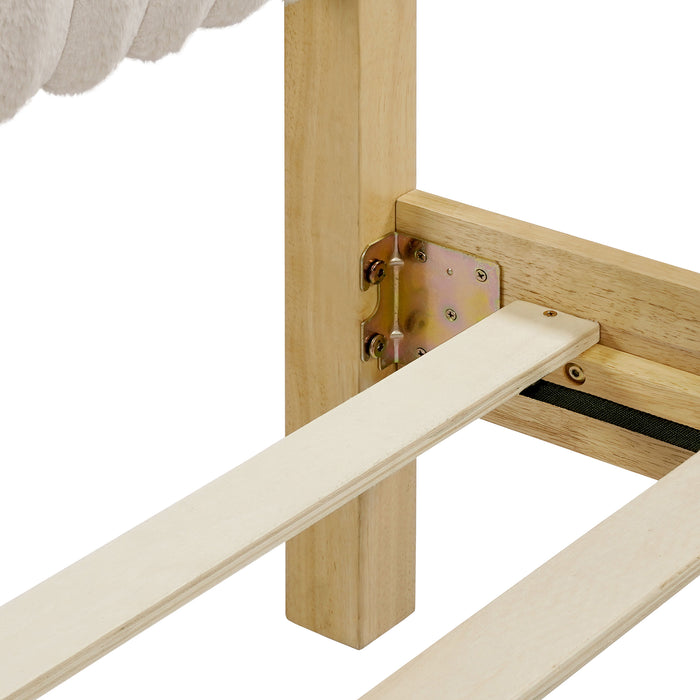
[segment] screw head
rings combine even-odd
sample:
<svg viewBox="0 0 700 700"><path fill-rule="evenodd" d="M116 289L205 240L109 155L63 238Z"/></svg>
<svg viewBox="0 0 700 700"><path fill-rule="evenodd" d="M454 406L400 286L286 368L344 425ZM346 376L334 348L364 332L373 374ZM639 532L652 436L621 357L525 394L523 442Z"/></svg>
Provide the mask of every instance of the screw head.
<svg viewBox="0 0 700 700"><path fill-rule="evenodd" d="M457 320L458 316L455 310L451 308L449 308L445 310L445 318L451 322L455 322Z"/></svg>
<svg viewBox="0 0 700 700"><path fill-rule="evenodd" d="M421 263L426 263L428 259L426 252L422 249L418 248L414 253L414 256L417 261Z"/></svg>
<svg viewBox="0 0 700 700"><path fill-rule="evenodd" d="M454 272L453 268L449 267L451 268L447 268L446 272L448 276L452 276L454 273Z"/></svg>
<svg viewBox="0 0 700 700"><path fill-rule="evenodd" d="M478 281L484 283L488 280L488 275L486 271L480 268L478 268L475 272L475 276Z"/></svg>
<svg viewBox="0 0 700 700"><path fill-rule="evenodd" d="M365 278L368 283L374 285L378 284L386 277L386 263L382 260L372 260L367 267L365 271Z"/></svg>
<svg viewBox="0 0 700 700"><path fill-rule="evenodd" d="M547 317L554 317L558 315L558 314L556 311L552 310L548 310L544 312L543 311L543 315Z"/></svg>
<svg viewBox="0 0 700 700"><path fill-rule="evenodd" d="M420 357L425 356L423 355L427 354L427 350L424 348L420 347L418 348L417 349L417 356Z"/></svg>
<svg viewBox="0 0 700 700"><path fill-rule="evenodd" d="M585 373L582 368L578 365L574 363L569 363L565 366L565 370L569 378L574 382L580 385L586 382L586 378Z"/></svg>
<svg viewBox="0 0 700 700"><path fill-rule="evenodd" d="M371 358L380 359L386 347L386 338L381 334L378 333L371 336L368 340L366 345L367 349L367 353Z"/></svg>

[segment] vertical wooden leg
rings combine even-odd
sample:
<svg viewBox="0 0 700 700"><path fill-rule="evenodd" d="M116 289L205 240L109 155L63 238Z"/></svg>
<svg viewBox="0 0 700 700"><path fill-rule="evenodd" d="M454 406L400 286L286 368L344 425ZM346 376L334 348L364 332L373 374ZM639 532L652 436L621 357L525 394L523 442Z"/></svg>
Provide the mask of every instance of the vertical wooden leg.
<svg viewBox="0 0 700 700"><path fill-rule="evenodd" d="M291 432L381 378L376 367L360 363L359 323L376 302L373 292L359 292L359 255L368 244L395 230L395 200L415 187L416 0L305 0L286 9L286 289L287 429ZM287 544L287 615L292 621L355 648L362 648L414 611L415 598L415 463L410 465Z"/></svg>

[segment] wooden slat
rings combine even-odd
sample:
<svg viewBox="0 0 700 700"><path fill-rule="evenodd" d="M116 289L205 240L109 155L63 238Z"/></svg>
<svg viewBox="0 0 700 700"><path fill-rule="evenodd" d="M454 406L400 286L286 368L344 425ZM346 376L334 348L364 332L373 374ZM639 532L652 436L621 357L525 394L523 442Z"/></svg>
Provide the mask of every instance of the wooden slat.
<svg viewBox="0 0 700 700"><path fill-rule="evenodd" d="M360 324L376 301L375 293L360 293L358 278L359 257L368 244L395 230L395 200L416 187L416 0L305 0L286 8L286 365L287 431L293 431L381 378L372 364L360 362ZM415 603L415 464L287 544L287 615L292 621L356 648L363 647L413 611Z"/></svg>
<svg viewBox="0 0 700 700"><path fill-rule="evenodd" d="M16 700L36 697L282 542L295 535L395 472L409 460L599 340L598 325L563 314L548 319L542 308L520 302L502 310L387 379L312 422L275 445L48 580L0 608L0 698Z"/></svg>
<svg viewBox="0 0 700 700"><path fill-rule="evenodd" d="M497 261L502 267L502 296L505 304L515 299L553 305L580 316L595 319L601 323L601 346L582 359L592 374L580 390L690 425L697 425L700 408L698 401L700 378L700 274L658 262L415 190L399 199L397 206L397 231L460 249ZM635 436L636 449L630 453L631 434L626 431L561 409L518 398L491 416L488 420L642 473L659 476L681 463L690 454L647 437Z"/></svg>
<svg viewBox="0 0 700 700"><path fill-rule="evenodd" d="M363 700L465 700L535 700L544 696L700 574L700 454L692 458L442 639L369 693Z"/></svg>
<svg viewBox="0 0 700 700"><path fill-rule="evenodd" d="M700 375L679 370L603 346L597 345L584 353L573 362L584 370L585 382L579 385L561 368L547 376L547 380L572 389L577 389L662 418L695 428L700 430Z"/></svg>
<svg viewBox="0 0 700 700"><path fill-rule="evenodd" d="M686 450L625 429L522 396L517 396L483 418L488 421L552 443L655 479L659 479L688 459L693 454Z"/></svg>

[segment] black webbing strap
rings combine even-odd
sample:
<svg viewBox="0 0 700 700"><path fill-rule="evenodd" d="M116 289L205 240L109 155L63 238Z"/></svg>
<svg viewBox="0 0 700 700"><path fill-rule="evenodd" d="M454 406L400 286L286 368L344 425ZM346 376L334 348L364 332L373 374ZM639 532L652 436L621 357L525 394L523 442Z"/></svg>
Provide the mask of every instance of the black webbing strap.
<svg viewBox="0 0 700 700"><path fill-rule="evenodd" d="M700 430L647 413L601 398L542 380L523 390L521 395L540 401L641 434L693 452L700 452Z"/></svg>

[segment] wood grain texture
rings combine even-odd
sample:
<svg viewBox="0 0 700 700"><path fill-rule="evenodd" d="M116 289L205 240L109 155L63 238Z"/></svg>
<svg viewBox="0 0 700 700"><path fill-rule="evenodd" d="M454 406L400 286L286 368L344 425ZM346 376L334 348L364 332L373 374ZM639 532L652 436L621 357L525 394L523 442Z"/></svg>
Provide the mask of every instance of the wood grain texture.
<svg viewBox="0 0 700 700"><path fill-rule="evenodd" d="M632 254L415 190L397 202L397 231L493 259L501 265L503 303L518 299L556 306L576 315L597 320L601 325L601 345L582 358L591 375L581 390L690 425L697 424L699 412L698 386L700 371L700 274L636 256ZM659 477L689 457L687 452L586 417L519 397L500 409L489 420L625 468ZM564 383L560 369L548 379Z"/></svg>
<svg viewBox="0 0 700 700"><path fill-rule="evenodd" d="M308 424L255 457L0 608L0 699L17 700L37 697L125 641L282 542L299 533L374 486L384 487L408 460L480 416L599 340L598 324L561 314L554 318L544 317L541 308L520 302L503 309L417 361Z"/></svg>
<svg viewBox="0 0 700 700"><path fill-rule="evenodd" d="M416 0L306 0L286 8L286 394L288 431L292 431L382 378L372 363L360 363L360 324L376 302L374 291L361 294L357 277L360 255L367 245L395 230L395 200L415 187L416 95ZM356 648L363 647L412 612L415 604L415 464L287 545L287 616L295 622Z"/></svg>
<svg viewBox="0 0 700 700"><path fill-rule="evenodd" d="M598 344L573 361L585 372L585 382L577 385L562 367L546 377L548 381L600 397L700 430L700 376L676 369L603 346Z"/></svg>
<svg viewBox="0 0 700 700"><path fill-rule="evenodd" d="M659 479L688 459L693 454L685 450L637 433L519 395L486 416L485 420L552 443L557 445L652 478Z"/></svg>
<svg viewBox="0 0 700 700"><path fill-rule="evenodd" d="M465 700L535 700L544 696L700 574L700 456L695 456L443 638L368 694L363 700Z"/></svg>
<svg viewBox="0 0 700 700"><path fill-rule="evenodd" d="M695 374L700 374L700 274L651 260L622 251L418 191L400 197L397 207L397 229L401 232L474 253L499 262L502 268L502 286L503 304L518 299L555 307L580 316L595 319L601 324L601 343L605 346Z"/></svg>

